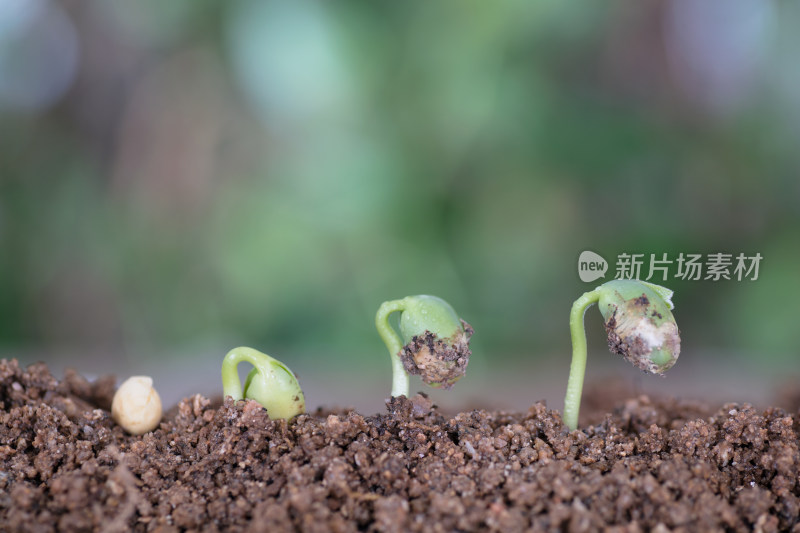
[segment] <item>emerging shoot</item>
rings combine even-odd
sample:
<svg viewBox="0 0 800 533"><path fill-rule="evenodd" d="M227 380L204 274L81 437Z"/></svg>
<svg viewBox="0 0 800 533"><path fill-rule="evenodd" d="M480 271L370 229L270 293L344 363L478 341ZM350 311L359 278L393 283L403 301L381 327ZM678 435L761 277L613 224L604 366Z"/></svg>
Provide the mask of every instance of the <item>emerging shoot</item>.
<svg viewBox="0 0 800 533"><path fill-rule="evenodd" d="M573 352L564 410L564 422L571 431L577 428L587 352L584 325L584 315L587 308L596 303L604 319L610 351L621 355L627 360L645 372L655 374L662 374L674 365L680 353L680 340L678 327L671 312L673 305L671 301L672 291L660 286L636 280L615 280L607 282L593 291L585 293L573 304L570 316L570 324Z"/></svg>
<svg viewBox="0 0 800 533"><path fill-rule="evenodd" d="M157 427L162 417L162 406L160 398L153 386L152 378L145 376L132 376L120 385L113 398L111 408L112 417L124 430L133 435L140 435L153 430Z"/></svg>
<svg viewBox="0 0 800 533"><path fill-rule="evenodd" d="M393 373L392 396L409 396L409 374L419 375L424 382L434 387L450 388L457 380L464 376L471 352L469 348L469 340L473 333L472 327L460 318L449 304L440 298L428 295L418 295L382 303L376 315L376 327L390 354ZM399 327L402 339L389 323L389 316L396 312L401 312Z"/></svg>
<svg viewBox="0 0 800 533"><path fill-rule="evenodd" d="M305 403L304 396L296 377L289 368L279 361L252 348L238 347L227 353L222 364L223 396L231 396L234 400L253 399L267 409L269 417L273 419L289 419L305 411ZM254 367L248 375L242 388L237 369L239 362L251 363Z"/></svg>

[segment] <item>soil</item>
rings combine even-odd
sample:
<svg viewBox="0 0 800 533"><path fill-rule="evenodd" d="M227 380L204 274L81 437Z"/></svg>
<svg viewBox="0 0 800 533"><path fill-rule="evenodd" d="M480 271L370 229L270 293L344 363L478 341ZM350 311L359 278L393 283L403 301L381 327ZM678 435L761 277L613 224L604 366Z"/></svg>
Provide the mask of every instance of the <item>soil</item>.
<svg viewBox="0 0 800 533"><path fill-rule="evenodd" d="M472 411L444 417L425 395L389 400L387 413L368 417L354 412L319 411L287 421L271 421L262 407L251 401L215 403L197 394L168 412L157 430L139 437L129 436L112 420L108 411L115 381L109 377L90 383L72 371L58 382L42 364L21 369L14 360L0 362L0 528L4 531L444 531L800 531L798 413L731 404L712 411L698 404L642 396L617 402L611 414L586 413L597 422L570 433L564 427L559 413L538 402L524 413Z"/></svg>

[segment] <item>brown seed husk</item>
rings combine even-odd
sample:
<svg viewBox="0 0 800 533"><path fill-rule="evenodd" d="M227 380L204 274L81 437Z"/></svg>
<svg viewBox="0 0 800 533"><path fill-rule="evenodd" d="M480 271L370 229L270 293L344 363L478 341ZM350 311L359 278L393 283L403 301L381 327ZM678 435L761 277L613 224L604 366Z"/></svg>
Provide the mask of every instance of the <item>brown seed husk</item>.
<svg viewBox="0 0 800 533"><path fill-rule="evenodd" d="M680 340L679 331L675 323L670 321L664 321L657 328L651 317L634 312L620 313L615 309L611 316L604 324L607 335L608 348L612 352L623 356L626 360L646 373L655 374L660 374L673 365L675 361L671 361L668 365L658 365L650 359L652 348L640 332L645 327L648 331L655 332L663 341L662 348L677 356L680 352ZM647 299L643 294L642 297L633 301L631 305L647 305ZM618 320L618 316L630 318Z"/></svg>
<svg viewBox="0 0 800 533"><path fill-rule="evenodd" d="M451 338L441 339L434 333L426 330L422 335L414 336L411 341L403 347L399 356L407 373L414 375L419 375L424 382L432 386L448 389L459 379L464 376L471 352L469 348L469 340L474 332L469 324L462 320L463 331L459 331Z"/></svg>

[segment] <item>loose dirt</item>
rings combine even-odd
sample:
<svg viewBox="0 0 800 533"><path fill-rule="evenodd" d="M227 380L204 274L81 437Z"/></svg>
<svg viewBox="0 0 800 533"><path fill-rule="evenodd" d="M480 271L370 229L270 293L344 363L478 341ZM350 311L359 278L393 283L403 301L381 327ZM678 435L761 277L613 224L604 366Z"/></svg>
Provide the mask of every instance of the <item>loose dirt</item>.
<svg viewBox="0 0 800 533"><path fill-rule="evenodd" d="M610 414L588 416L597 422L568 434L558 413L537 402L524 413L473 411L445 417L422 395L388 401L386 414L366 417L354 412L319 411L287 421L270 421L265 410L252 401L215 403L197 394L168 412L157 430L139 437L127 436L108 413L115 380L109 377L90 383L72 371L58 382L42 364L21 369L14 360L0 362L0 530L7 531L460 531L800 531L798 415L773 408L760 412L747 405L728 404L714 411L695 403L650 399L645 396L619 401Z"/></svg>

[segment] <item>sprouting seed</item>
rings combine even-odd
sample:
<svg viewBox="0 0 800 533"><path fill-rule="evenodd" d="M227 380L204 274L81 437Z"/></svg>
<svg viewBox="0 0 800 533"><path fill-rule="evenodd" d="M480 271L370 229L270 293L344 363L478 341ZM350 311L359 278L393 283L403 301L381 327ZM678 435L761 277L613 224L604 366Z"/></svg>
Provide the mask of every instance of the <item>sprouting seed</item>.
<svg viewBox="0 0 800 533"><path fill-rule="evenodd" d="M581 397L586 364L586 340L584 326L584 315L587 308L596 303L604 319L610 351L621 355L627 360L647 373L661 374L673 366L677 360L680 352L680 337L677 325L671 311L674 307L671 301L672 291L660 286L637 280L614 280L606 283L591 292L584 293L573 305L570 316L570 327L573 351L564 409L564 422L571 431L577 428Z"/></svg>
<svg viewBox="0 0 800 533"><path fill-rule="evenodd" d="M222 372L223 392L225 396L231 396L234 400L253 399L267 409L269 417L273 419L289 419L305 411L305 403L304 396L296 377L288 367L279 361L263 353L249 347L238 347L227 353L222 364ZM245 379L244 387L242 387L237 370L238 365L242 362L250 363L254 367Z"/></svg>
<svg viewBox="0 0 800 533"><path fill-rule="evenodd" d="M451 305L437 296L418 295L385 302L380 306L375 319L376 327L390 354L393 373L391 396L409 395L409 374L418 375L426 383L434 387L450 388L457 380L464 376L471 352L469 348L469 341L473 333L471 326L459 318ZM389 325L389 315L400 311L399 327L402 337Z"/></svg>

